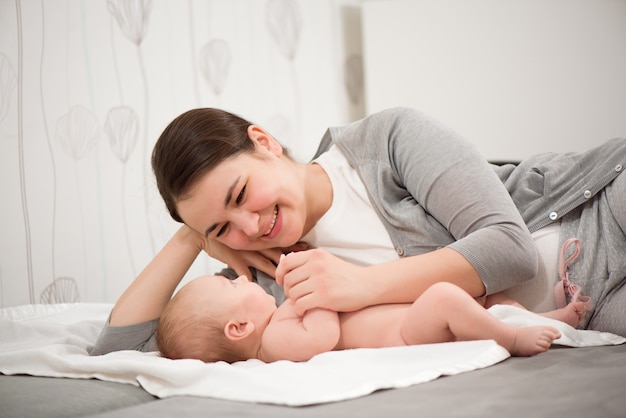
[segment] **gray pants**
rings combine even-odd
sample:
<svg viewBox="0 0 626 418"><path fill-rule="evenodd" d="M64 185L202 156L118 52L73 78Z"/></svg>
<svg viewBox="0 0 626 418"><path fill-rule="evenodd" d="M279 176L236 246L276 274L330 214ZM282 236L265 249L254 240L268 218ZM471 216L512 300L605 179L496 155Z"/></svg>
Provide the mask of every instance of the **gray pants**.
<svg viewBox="0 0 626 418"><path fill-rule="evenodd" d="M569 267L569 276L572 282L581 286L583 294L590 296L595 308L587 314L581 328L611 332L626 337L626 175L620 174L591 200L563 218L561 225L560 241L561 245L569 238L575 237L580 239L581 247L581 254Z"/></svg>

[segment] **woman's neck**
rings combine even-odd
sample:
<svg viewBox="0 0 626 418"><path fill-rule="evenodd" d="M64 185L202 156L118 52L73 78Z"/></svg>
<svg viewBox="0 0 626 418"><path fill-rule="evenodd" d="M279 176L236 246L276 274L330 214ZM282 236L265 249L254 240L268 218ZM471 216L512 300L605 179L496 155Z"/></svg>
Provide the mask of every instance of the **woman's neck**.
<svg viewBox="0 0 626 418"><path fill-rule="evenodd" d="M332 184L325 170L318 163L312 163L305 166L305 180L304 184L305 190L305 197L308 210L304 227L303 236L307 234L315 225L319 220L331 207L333 199L333 191Z"/></svg>

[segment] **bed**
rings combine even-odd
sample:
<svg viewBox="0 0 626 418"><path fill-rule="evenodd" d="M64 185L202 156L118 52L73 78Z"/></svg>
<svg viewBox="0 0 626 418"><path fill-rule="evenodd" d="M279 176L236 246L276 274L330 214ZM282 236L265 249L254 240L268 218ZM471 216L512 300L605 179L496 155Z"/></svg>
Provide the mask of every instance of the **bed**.
<svg viewBox="0 0 626 418"><path fill-rule="evenodd" d="M25 376L0 376L0 395L4 417L168 417L174 416L195 417L344 417L356 415L363 418L387 416L400 417L472 417L476 416L539 417L623 417L626 410L624 391L626 380L626 345L578 348L559 348L531 358L512 358L491 367L405 388L380 391L361 398L320 405L297 407L258 404L185 396L162 399L155 398L139 388L125 384L91 380L60 379Z"/></svg>
<svg viewBox="0 0 626 418"><path fill-rule="evenodd" d="M392 349L339 353L324 358L332 367L319 368L319 391L344 382L342 392L330 389L337 397L310 398L312 378L303 382L289 379L303 374L286 364L285 381L254 380L244 371L216 366L201 375L195 392L183 384L175 391L161 392L179 374L169 367L159 376L149 374L165 361L154 354L127 353L94 359L86 355L111 307L106 304L62 304L54 305L30 305L0 309L0 417L150 417L352 417L525 417L626 417L626 345L620 337L570 332L570 344L556 344L547 352L528 358L510 357L492 341L432 345L397 351ZM366 113L401 105L419 108L461 130L467 136L485 141L476 144L491 161L513 161L546 147L546 138L563 137L567 144L554 144L554 151L586 149L591 145L578 138L604 138L623 133L624 96L623 69L623 37L599 29L610 26L623 32L624 2L608 0L599 8L584 0L563 0L541 3L518 0L503 6L496 0L468 3L454 0L409 2L372 0L362 3L363 14ZM488 49L505 38L502 31L512 31L520 45L512 44L505 51L533 53L526 61L543 63L530 79L527 72L516 72L517 62ZM529 41L546 39L554 32L554 21L561 21L559 34L567 33L573 48L559 48L571 53L558 55ZM527 37L528 31L504 20L492 21L488 12L496 6L515 11L513 22L527 17L537 37ZM553 86L569 92L569 84L585 86L590 78L599 87L585 100L565 100ZM580 31L580 25L564 25L564 13L583 17L602 12L602 18L590 18L594 30ZM296 393L291 397L254 399L255 391L248 389L254 383L263 394ZM494 72L467 73L467 63L477 61ZM444 360L454 355L452 362L432 366L431 355ZM602 55L588 60L580 44ZM521 322L538 320L537 316L522 316ZM507 312L498 312L505 319L519 318ZM520 79L503 79L500 74L518 75ZM390 369L404 375L390 380ZM584 120L587 131L571 120ZM545 67L554 69L552 78L546 76ZM467 61L467 51L480 59ZM72 365L59 360L72 355ZM468 18L470 12L477 12L478 21ZM460 62L439 62L443 59L459 58ZM487 90L496 80L504 83ZM420 50L419 54L397 54ZM205 369L197 364L189 369ZM572 129L556 131L552 127Z"/></svg>
<svg viewBox="0 0 626 418"><path fill-rule="evenodd" d="M626 381L626 339L612 334L576 330L562 323L556 324L564 335L549 351L530 358L511 357L493 341L474 341L372 350L351 350L323 354L305 363L282 362L266 364L254 360L235 365L220 363L207 364L191 360L175 361L159 357L157 353L121 352L96 357L86 354L95 340L111 306L106 304L59 304L55 305L28 305L0 310L0 393L3 417L168 417L178 415L189 417L221 417L344 416L377 417L387 414L397 417L422 415L442 417L467 416L551 417L558 416L624 416L626 400L623 394ZM554 321L512 307L496 306L489 310L504 321L521 326L540 323L556 325Z"/></svg>

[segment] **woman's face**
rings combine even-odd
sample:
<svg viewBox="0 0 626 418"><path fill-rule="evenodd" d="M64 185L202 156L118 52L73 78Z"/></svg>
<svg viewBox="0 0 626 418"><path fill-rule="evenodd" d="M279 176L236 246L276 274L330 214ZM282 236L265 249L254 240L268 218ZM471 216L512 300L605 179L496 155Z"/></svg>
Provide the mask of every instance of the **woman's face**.
<svg viewBox="0 0 626 418"><path fill-rule="evenodd" d="M254 131L250 137L257 143L256 152L240 154L224 161L202 177L191 189L188 195L177 202L177 210L186 224L193 229L234 249L257 250L279 247L287 247L297 242L303 234L306 216L305 191L301 171L297 169L297 165L282 154L282 147L268 135L263 135L256 132L260 138L254 137Z"/></svg>

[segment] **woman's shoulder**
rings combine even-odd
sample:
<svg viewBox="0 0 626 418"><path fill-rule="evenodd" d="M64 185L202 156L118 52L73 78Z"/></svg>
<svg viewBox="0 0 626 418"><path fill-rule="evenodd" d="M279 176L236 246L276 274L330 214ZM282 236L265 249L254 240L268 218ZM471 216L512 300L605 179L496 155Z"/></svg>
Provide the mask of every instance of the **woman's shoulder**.
<svg viewBox="0 0 626 418"><path fill-rule="evenodd" d="M395 126L404 122L419 120L426 118L424 114L415 109L404 107L395 107L369 114L365 117L343 126L333 127L329 128L325 137L329 137L331 143L335 143L348 142L352 140L364 141L368 138L374 137L378 137L381 132L388 132Z"/></svg>
<svg viewBox="0 0 626 418"><path fill-rule="evenodd" d="M390 147L394 148L397 141L413 143L413 146L420 146L418 139L432 139L429 135L421 136L416 134L433 130L448 131L435 119L421 111L410 107L394 107L372 113L363 118L342 126L330 127L325 133L313 158L316 158L330 149L331 145L337 144L350 160L370 159L374 156L386 155Z"/></svg>

